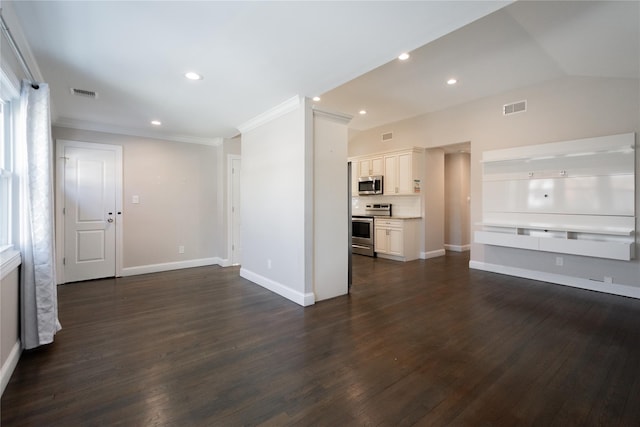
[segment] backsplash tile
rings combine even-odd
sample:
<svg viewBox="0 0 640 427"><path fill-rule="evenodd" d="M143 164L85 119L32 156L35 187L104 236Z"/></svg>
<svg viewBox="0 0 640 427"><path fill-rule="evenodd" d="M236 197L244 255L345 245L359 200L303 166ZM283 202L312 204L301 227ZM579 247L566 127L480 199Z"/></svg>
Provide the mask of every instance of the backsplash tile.
<svg viewBox="0 0 640 427"><path fill-rule="evenodd" d="M373 195L369 196L352 196L352 215L365 215L365 209L367 204L386 203L392 204L392 215L397 216L421 216L420 196L395 196Z"/></svg>

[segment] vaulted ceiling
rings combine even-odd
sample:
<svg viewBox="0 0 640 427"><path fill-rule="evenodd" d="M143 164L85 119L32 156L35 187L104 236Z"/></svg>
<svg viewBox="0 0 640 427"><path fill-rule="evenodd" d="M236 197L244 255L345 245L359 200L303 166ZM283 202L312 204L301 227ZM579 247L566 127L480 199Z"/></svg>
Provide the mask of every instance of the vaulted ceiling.
<svg viewBox="0 0 640 427"><path fill-rule="evenodd" d="M393 61L323 94L322 103L355 115L351 123L353 129L363 130L391 122L442 109L506 91L568 76L582 76L638 79L640 75L640 2L544 1L519 1L510 5L411 52L411 58L405 62ZM455 77L457 84L449 86L446 81ZM363 117L356 113L364 108L368 113Z"/></svg>
<svg viewBox="0 0 640 427"><path fill-rule="evenodd" d="M237 126L293 96L321 96L320 105L355 116L350 127L361 130L531 84L570 75L639 78L639 2L503 2L491 1L341 2L213 2L166 1L77 2L55 1L10 2L43 78L51 86L54 124L193 142L205 142L238 134ZM71 88L97 92L96 99L71 94ZM188 70L203 74L203 80L191 81L183 77ZM400 52L410 52L411 58L402 62L395 59ZM454 76L459 83L450 87L445 80ZM161 127L149 124L153 119L162 121ZM357 114L362 108L369 112L363 116Z"/></svg>

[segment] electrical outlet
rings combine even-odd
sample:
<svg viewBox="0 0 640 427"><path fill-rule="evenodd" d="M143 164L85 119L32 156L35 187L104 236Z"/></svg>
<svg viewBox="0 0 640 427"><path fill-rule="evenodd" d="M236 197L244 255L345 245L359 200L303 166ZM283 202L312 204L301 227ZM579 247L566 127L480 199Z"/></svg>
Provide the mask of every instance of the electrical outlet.
<svg viewBox="0 0 640 427"><path fill-rule="evenodd" d="M564 262L563 264L563 257L556 257L556 258L555 262L556 266L563 266Z"/></svg>
<svg viewBox="0 0 640 427"><path fill-rule="evenodd" d="M139 204L139 196L137 195L133 195L132 198L132 203L135 204Z"/></svg>
<svg viewBox="0 0 640 427"><path fill-rule="evenodd" d="M271 259L268 259L267 261L267 265L268 269L271 269L272 267L272 263Z"/></svg>
<svg viewBox="0 0 640 427"><path fill-rule="evenodd" d="M178 248L178 252L179 254L183 254L185 251L185 247L183 246L179 246Z"/></svg>
<svg viewBox="0 0 640 427"><path fill-rule="evenodd" d="M606 276L604 278L604 283L610 284L614 283L612 281L612 277Z"/></svg>

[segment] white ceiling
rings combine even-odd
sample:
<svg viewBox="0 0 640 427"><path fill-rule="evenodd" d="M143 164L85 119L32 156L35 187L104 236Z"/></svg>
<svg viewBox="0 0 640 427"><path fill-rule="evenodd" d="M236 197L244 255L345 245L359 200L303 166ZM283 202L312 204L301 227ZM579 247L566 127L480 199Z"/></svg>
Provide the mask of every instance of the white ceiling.
<svg viewBox="0 0 640 427"><path fill-rule="evenodd" d="M608 2L519 1L411 52L411 58L405 62L393 61L322 95L322 104L355 115L349 127L356 130L363 130L460 104L491 95L549 80L570 76L582 76L628 78L638 79L640 75L640 10L638 1ZM451 76L459 81L454 87L445 83ZM363 108L368 112L364 117L356 113Z"/></svg>
<svg viewBox="0 0 640 427"><path fill-rule="evenodd" d="M295 95L322 96L321 106L354 115L351 128L362 130L546 80L572 75L639 78L639 2L521 2L471 1L243 2L93 1L23 1L11 3L43 77L51 85L54 124L195 142L206 142L236 135L238 126ZM70 95L70 87L98 92L97 100ZM187 70L204 74L204 80L193 82L182 77ZM393 59L402 51L411 51L411 58L404 63ZM460 80L451 88L444 83L452 75ZM154 118L164 122L158 129L148 123ZM362 107L369 112L365 117L357 114Z"/></svg>

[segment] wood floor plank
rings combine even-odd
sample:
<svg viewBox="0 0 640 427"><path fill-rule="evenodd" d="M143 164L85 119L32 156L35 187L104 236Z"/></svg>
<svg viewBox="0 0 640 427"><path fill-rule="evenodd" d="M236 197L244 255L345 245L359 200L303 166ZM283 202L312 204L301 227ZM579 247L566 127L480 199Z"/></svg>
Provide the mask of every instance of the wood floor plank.
<svg viewBox="0 0 640 427"><path fill-rule="evenodd" d="M63 328L52 345L24 353L1 399L2 426L81 426L106 425L139 426L227 426L374 425L378 426L447 425L637 425L640 409L640 300L615 296L468 269L468 254L449 253L444 257L405 263L355 256L352 294L303 308L239 277L238 268L204 267L140 276L92 281L59 287L59 311Z"/></svg>

